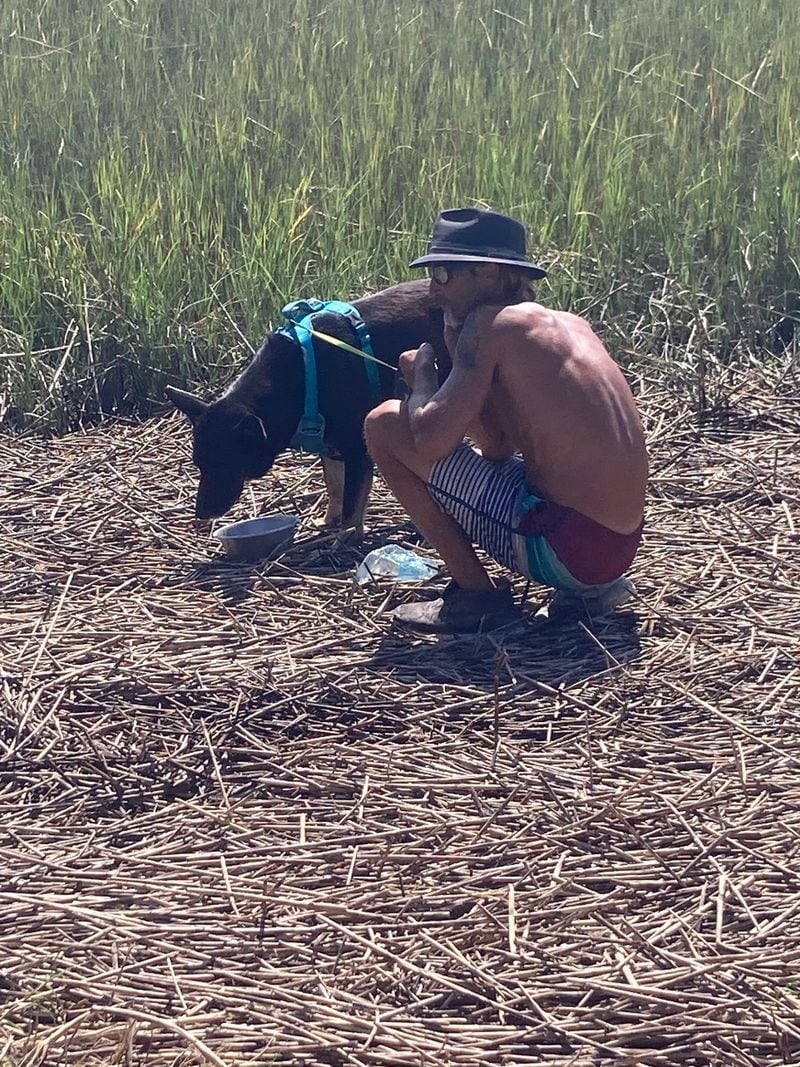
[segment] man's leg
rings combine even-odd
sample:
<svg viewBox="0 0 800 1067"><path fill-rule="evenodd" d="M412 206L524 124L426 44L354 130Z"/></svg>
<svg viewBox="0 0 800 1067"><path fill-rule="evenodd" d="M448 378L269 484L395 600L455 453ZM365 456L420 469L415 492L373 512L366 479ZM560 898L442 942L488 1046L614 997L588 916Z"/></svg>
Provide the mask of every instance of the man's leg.
<svg viewBox="0 0 800 1067"><path fill-rule="evenodd" d="M365 432L368 449L388 486L417 527L441 556L457 586L467 590L487 590L495 587L479 560L472 545L459 525L443 511L429 493L426 483L431 465L422 462L416 452L405 409L397 400L389 400L370 412L365 421Z"/></svg>

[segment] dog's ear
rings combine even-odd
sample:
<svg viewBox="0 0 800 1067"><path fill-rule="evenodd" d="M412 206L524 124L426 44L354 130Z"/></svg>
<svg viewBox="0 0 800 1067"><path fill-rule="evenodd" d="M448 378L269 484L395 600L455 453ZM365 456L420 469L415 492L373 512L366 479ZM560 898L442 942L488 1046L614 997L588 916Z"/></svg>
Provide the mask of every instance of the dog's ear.
<svg viewBox="0 0 800 1067"><path fill-rule="evenodd" d="M167 395L176 408L186 415L194 425L200 417L208 409L209 404L198 397L188 392L168 385L165 390Z"/></svg>
<svg viewBox="0 0 800 1067"><path fill-rule="evenodd" d="M253 413L246 413L234 425L231 429L249 440L260 443L266 442L268 438L267 430L261 418Z"/></svg>

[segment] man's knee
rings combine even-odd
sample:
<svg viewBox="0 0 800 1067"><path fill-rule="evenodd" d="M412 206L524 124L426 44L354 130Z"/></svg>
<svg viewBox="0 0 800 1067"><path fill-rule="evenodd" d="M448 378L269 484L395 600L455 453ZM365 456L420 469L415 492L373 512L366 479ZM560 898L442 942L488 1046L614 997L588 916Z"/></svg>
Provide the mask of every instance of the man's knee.
<svg viewBox="0 0 800 1067"><path fill-rule="evenodd" d="M399 432L400 400L387 400L369 412L364 420L364 433L368 450L375 459L375 452L387 450L393 451L392 444L398 445L399 441Z"/></svg>
<svg viewBox="0 0 800 1067"><path fill-rule="evenodd" d="M398 464L423 481L427 481L431 466L430 462L420 457L417 452L410 429L406 407L397 400L388 400L369 412L363 425L368 452L385 477L389 466Z"/></svg>

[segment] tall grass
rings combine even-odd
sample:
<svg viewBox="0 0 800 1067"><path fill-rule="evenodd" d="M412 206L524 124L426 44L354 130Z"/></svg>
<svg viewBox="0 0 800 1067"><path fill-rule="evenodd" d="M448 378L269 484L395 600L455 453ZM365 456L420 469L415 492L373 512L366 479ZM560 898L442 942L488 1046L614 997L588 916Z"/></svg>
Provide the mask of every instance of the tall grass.
<svg viewBox="0 0 800 1067"><path fill-rule="evenodd" d="M553 268L541 298L590 315L621 337L697 342L725 358L747 358L779 317L798 308L800 203L800 27L785 0L497 0L375 0L367 5L344 0L63 0L36 5L6 3L0 9L0 418L16 424L34 416L60 428L104 410L146 410L168 380L219 383L244 356L241 334L257 341L286 299L303 295L348 296L411 276L406 263L425 246L435 212L444 207L477 202L510 212L529 224L533 252Z"/></svg>

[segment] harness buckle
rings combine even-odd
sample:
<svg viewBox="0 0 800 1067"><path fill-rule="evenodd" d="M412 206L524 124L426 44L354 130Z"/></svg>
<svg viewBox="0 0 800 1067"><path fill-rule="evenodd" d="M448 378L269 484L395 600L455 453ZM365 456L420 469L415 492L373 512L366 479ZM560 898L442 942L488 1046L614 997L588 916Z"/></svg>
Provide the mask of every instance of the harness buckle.
<svg viewBox="0 0 800 1067"><path fill-rule="evenodd" d="M289 447L324 456L328 455L330 451L324 440L325 424L324 416L319 413L316 417L304 414L301 418L296 431L291 440Z"/></svg>

